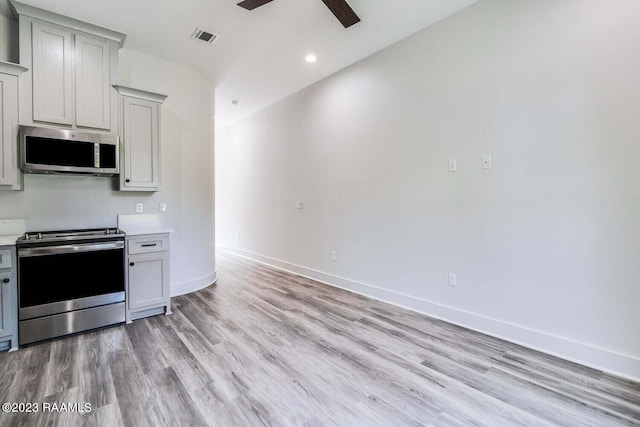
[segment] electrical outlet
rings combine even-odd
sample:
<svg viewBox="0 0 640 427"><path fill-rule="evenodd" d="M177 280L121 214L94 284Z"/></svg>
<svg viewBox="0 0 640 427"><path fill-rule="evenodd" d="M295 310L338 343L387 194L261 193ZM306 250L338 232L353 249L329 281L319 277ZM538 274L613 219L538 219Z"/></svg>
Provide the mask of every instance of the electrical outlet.
<svg viewBox="0 0 640 427"><path fill-rule="evenodd" d="M491 169L492 167L492 156L488 154L486 154L482 156L482 165L483 169Z"/></svg>
<svg viewBox="0 0 640 427"><path fill-rule="evenodd" d="M136 212L138 213L142 213L144 211L144 207L143 203L136 203Z"/></svg>
<svg viewBox="0 0 640 427"><path fill-rule="evenodd" d="M330 253L330 257L331 261L336 261L337 259L337 252L334 250L333 249Z"/></svg>
<svg viewBox="0 0 640 427"><path fill-rule="evenodd" d="M448 171L451 172L456 172L457 170L457 160L455 159L449 159L448 164Z"/></svg>
<svg viewBox="0 0 640 427"><path fill-rule="evenodd" d="M299 200L298 202L297 200L297 209L303 209L304 206L303 201Z"/></svg>
<svg viewBox="0 0 640 427"><path fill-rule="evenodd" d="M165 212L167 211L167 207L166 203L162 202L159 204L159 208L160 212Z"/></svg>
<svg viewBox="0 0 640 427"><path fill-rule="evenodd" d="M456 287L457 285L457 274L453 273L449 273L448 276L448 282L449 286Z"/></svg>

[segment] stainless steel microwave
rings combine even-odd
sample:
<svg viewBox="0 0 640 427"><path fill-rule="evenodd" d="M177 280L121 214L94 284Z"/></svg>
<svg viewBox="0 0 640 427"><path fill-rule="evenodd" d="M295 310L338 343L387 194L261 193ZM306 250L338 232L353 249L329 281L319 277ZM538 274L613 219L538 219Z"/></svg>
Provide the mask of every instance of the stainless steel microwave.
<svg viewBox="0 0 640 427"><path fill-rule="evenodd" d="M20 126L19 136L21 156L21 169L28 173L44 173L77 174L105 176L119 175L119 136L82 132L70 130L24 126Z"/></svg>

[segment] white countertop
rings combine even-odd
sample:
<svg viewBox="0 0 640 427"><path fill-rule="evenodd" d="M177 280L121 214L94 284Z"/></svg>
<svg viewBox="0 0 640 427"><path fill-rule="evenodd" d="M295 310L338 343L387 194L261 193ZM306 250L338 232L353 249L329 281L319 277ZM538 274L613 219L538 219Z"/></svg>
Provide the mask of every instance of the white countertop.
<svg viewBox="0 0 640 427"><path fill-rule="evenodd" d="M14 235L12 236L0 236L0 246L10 246L15 245L17 239L23 235Z"/></svg>
<svg viewBox="0 0 640 427"><path fill-rule="evenodd" d="M25 219L0 219L0 246L10 246L15 245L17 239L22 236L25 232Z"/></svg>
<svg viewBox="0 0 640 427"><path fill-rule="evenodd" d="M150 227L148 228L129 228L131 229L121 228L121 230L128 236L148 235L153 234L161 234L172 233L176 230L167 228L158 228Z"/></svg>

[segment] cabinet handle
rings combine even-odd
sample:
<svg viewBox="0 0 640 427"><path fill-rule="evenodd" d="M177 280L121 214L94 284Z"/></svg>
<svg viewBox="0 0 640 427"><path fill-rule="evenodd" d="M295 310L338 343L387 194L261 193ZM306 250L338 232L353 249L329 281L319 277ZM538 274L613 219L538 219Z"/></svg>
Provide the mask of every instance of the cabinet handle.
<svg viewBox="0 0 640 427"><path fill-rule="evenodd" d="M130 266L132 267L136 265L135 264L134 262L130 262L129 265Z"/></svg>
<svg viewBox="0 0 640 427"><path fill-rule="evenodd" d="M2 281L3 284L6 284L10 282L10 279L8 278L4 278Z"/></svg>
<svg viewBox="0 0 640 427"><path fill-rule="evenodd" d="M142 244L141 247L153 247L157 246L157 243L152 243L154 244Z"/></svg>
<svg viewBox="0 0 640 427"><path fill-rule="evenodd" d="M128 183L130 182L130 179L125 179L125 182Z"/></svg>

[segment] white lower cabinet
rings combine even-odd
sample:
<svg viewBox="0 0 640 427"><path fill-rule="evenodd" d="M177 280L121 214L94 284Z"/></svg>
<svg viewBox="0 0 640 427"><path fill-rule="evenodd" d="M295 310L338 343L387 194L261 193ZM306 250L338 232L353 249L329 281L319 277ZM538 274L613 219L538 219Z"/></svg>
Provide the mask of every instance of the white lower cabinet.
<svg viewBox="0 0 640 427"><path fill-rule="evenodd" d="M15 262L15 251L14 247L4 246L0 248L0 349L5 349L16 350L18 347L17 334L17 284Z"/></svg>
<svg viewBox="0 0 640 427"><path fill-rule="evenodd" d="M127 250L127 271L128 275L126 319L128 323L136 319L158 314L170 314L169 240L169 234L151 234L147 235L128 236L126 240Z"/></svg>

